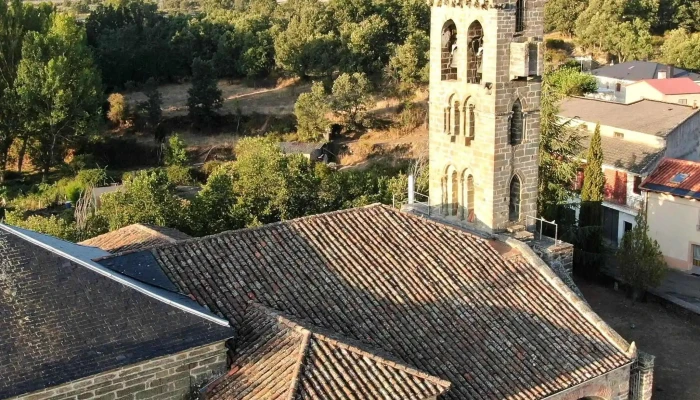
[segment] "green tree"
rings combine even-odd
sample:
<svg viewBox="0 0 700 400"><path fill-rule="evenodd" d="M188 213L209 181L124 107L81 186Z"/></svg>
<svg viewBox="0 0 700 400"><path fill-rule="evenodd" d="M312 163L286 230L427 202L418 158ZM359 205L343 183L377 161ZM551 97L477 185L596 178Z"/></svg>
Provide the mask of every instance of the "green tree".
<svg viewBox="0 0 700 400"><path fill-rule="evenodd" d="M343 71L354 72L362 72L370 74L376 71L380 71L382 67L386 62L390 53L388 49L390 39L388 29L388 22L379 15L373 14L359 22L349 22L340 26L340 34L341 42L346 51L342 63Z"/></svg>
<svg viewBox="0 0 700 400"><path fill-rule="evenodd" d="M573 196L572 184L575 180L579 166L578 158L581 152L581 137L575 129L570 128L568 122L561 122L558 117L559 110L558 103L565 96L551 81L549 73L544 78L540 109L541 116L540 127L538 183L538 214L548 220L562 221L562 216L571 208L569 204Z"/></svg>
<svg viewBox="0 0 700 400"><path fill-rule="evenodd" d="M328 96L322 83L320 82L314 82L310 92L304 93L299 96L295 104L294 112L297 119L297 132L300 139L304 141L316 141L322 138L324 134L329 131L331 123L327 115L331 111L328 102Z"/></svg>
<svg viewBox="0 0 700 400"><path fill-rule="evenodd" d="M682 28L669 32L662 46L662 61L666 63L675 65L679 67L694 70L700 70L700 43L700 33L690 33Z"/></svg>
<svg viewBox="0 0 700 400"><path fill-rule="evenodd" d="M35 158L45 177L51 167L61 160L66 146L75 138L91 131L99 120L101 112L101 89L99 72L95 69L89 49L86 42L84 29L77 24L73 17L63 14L53 15L50 28L47 33L32 32L27 35L22 49L23 59L19 64L15 86L18 101L21 106L25 129L32 133L37 145L34 150Z"/></svg>
<svg viewBox="0 0 700 400"><path fill-rule="evenodd" d="M278 143L269 138L244 138L238 142L235 149L236 159L235 169L238 175L236 191L240 204L261 222L266 223L280 220L280 212L278 206L280 202L279 198L285 185L284 175L285 171L285 160Z"/></svg>
<svg viewBox="0 0 700 400"><path fill-rule="evenodd" d="M411 97L418 86L428 82L429 66L429 37L424 33L419 31L410 35L407 39L405 43L396 47L388 63L389 80L394 82L395 91L399 97Z"/></svg>
<svg viewBox="0 0 700 400"><path fill-rule="evenodd" d="M151 78L146 83L144 93L147 99L144 104L144 108L146 112L146 118L149 125L153 128L158 125L162 117L162 106L163 102L161 93L158 89L156 81Z"/></svg>
<svg viewBox="0 0 700 400"><path fill-rule="evenodd" d="M657 241L649 237L647 219L640 211L636 218L636 226L624 234L617 252L617 266L619 277L633 288L633 294L635 301L645 291L651 288L656 287L662 282L667 270L667 265Z"/></svg>
<svg viewBox="0 0 700 400"><path fill-rule="evenodd" d="M29 4L23 5L20 0L0 1L0 184L4 179L4 173L7 162L7 155L10 148L17 136L24 136L21 114L22 110L20 106L14 89L18 66L22 56L22 44L26 34L33 31L44 32L47 28L49 19L54 10L52 6L47 3L36 7Z"/></svg>
<svg viewBox="0 0 700 400"><path fill-rule="evenodd" d="M549 0L545 5L545 28L547 32L557 31L571 37L574 33L578 16L586 9L587 4L587 0Z"/></svg>
<svg viewBox="0 0 700 400"><path fill-rule="evenodd" d="M372 99L370 93L370 83L365 74L361 73L357 73L351 74L345 73L337 77L333 84L331 106L335 113L339 115L343 120L345 124L352 128L360 127L364 121L368 109L372 103Z"/></svg>
<svg viewBox="0 0 700 400"><path fill-rule="evenodd" d="M594 93L597 89L597 83L595 79L592 75L583 73L577 68L567 67L562 67L545 75L546 84L550 86L553 92L546 95L555 95L561 98L561 96L581 96L587 93Z"/></svg>
<svg viewBox="0 0 700 400"><path fill-rule="evenodd" d="M101 205L96 214L106 220L110 230L115 230L134 223L146 223L177 228L181 225L184 213L182 200L175 195L174 188L163 171L141 171L125 181L123 190L106 194L101 197Z"/></svg>
<svg viewBox="0 0 700 400"><path fill-rule="evenodd" d="M318 200L319 199L318 188L320 180L315 174L315 168L311 161L301 155L292 155L285 158L285 163L284 186L278 198L281 220L291 219L320 212Z"/></svg>
<svg viewBox="0 0 700 400"><path fill-rule="evenodd" d="M581 275L591 278L596 278L603 260L602 223L602 203L604 199L605 177L602 169L603 157L600 129L599 124L595 130L590 143L584 171L584 181L581 196L578 236L575 251L575 267Z"/></svg>
<svg viewBox="0 0 700 400"><path fill-rule="evenodd" d="M223 104L222 91L218 88L212 62L197 58L193 61L192 68L192 86L188 91L188 105L189 115L192 120L197 123L207 123L211 121L216 114L216 110L220 109Z"/></svg>
<svg viewBox="0 0 700 400"><path fill-rule="evenodd" d="M178 166L187 165L188 159L185 142L176 134L172 134L169 139L165 154L165 164L168 166Z"/></svg>
<svg viewBox="0 0 700 400"><path fill-rule="evenodd" d="M246 224L248 218L244 209L238 205L238 201L234 189L236 182L235 174L229 169L219 166L209 177L206 184L191 203L188 210L190 232L198 236L217 233L228 230L243 228Z"/></svg>
<svg viewBox="0 0 700 400"><path fill-rule="evenodd" d="M576 31L577 40L584 49L594 49L606 52L616 57L621 62L630 59L646 59L650 57L653 49L651 43L652 39L650 31L652 22L644 15L651 12L644 6L635 7L635 2L629 2L625 0L591 0L585 10L581 13L576 22Z"/></svg>

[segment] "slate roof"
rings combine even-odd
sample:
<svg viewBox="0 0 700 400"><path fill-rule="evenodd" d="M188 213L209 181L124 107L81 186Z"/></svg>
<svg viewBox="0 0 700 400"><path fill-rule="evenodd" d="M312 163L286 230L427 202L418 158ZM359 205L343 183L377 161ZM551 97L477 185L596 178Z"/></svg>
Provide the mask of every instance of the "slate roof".
<svg viewBox="0 0 700 400"><path fill-rule="evenodd" d="M642 82L647 84L661 93L667 95L696 94L700 94L700 86L691 79L686 77L682 78L664 79L651 79L643 80L634 84L635 85L642 83Z"/></svg>
<svg viewBox="0 0 700 400"><path fill-rule="evenodd" d="M279 398L306 400L342 399L351 400L382 400L386 399L423 400L437 396L449 388L450 383L416 370L393 360L377 356L375 350L368 351L360 345L318 328L306 325L258 305L252 305L241 326L230 373L207 392L207 400L257 400Z"/></svg>
<svg viewBox="0 0 700 400"><path fill-rule="evenodd" d="M151 247L162 244L173 243L177 241L190 238L190 236L175 229L145 224L133 224L114 231L103 234L79 243L83 245L97 247L109 252L115 253Z"/></svg>
<svg viewBox="0 0 700 400"><path fill-rule="evenodd" d="M450 227L380 205L330 213L161 246L150 250L166 273L181 290L238 325L243 319L250 300L391 354L414 368L451 382L452 387L443 397L447 399L540 399L630 363L634 354L633 348L606 325L547 268L505 259L485 240Z"/></svg>
<svg viewBox="0 0 700 400"><path fill-rule="evenodd" d="M632 173L644 175L650 171L663 156L665 152L665 147L660 148L641 143L633 142L620 138L605 136L601 136L601 143L603 151L603 163L614 168L627 171ZM592 133L588 132L582 135L581 144L583 148L582 157L584 160L587 155L588 150Z"/></svg>
<svg viewBox="0 0 700 400"><path fill-rule="evenodd" d="M622 80L636 81L646 79L657 79L659 71L664 71L668 69L667 65L654 62L642 61L632 61L613 65L607 65L591 71L591 74L595 76L606 77ZM674 68L674 74L671 78L688 77L695 81L700 80L700 75L678 68Z"/></svg>
<svg viewBox="0 0 700 400"><path fill-rule="evenodd" d="M666 193L680 197L688 197L700 200L700 162L675 159L665 158L660 162L658 166L644 181L640 186L641 189L657 192ZM679 174L683 175L681 180Z"/></svg>
<svg viewBox="0 0 700 400"><path fill-rule="evenodd" d="M234 335L228 324L185 296L142 285L126 277L114 274L86 258L108 253L21 229L0 225L0 378L0 398L7 398L53 386L157 357L224 340Z"/></svg>
<svg viewBox="0 0 700 400"><path fill-rule="evenodd" d="M566 118L573 118L584 121L647 134L665 137L681 124L700 111L689 106L672 103L668 103L645 99L632 103L626 104L579 97L569 97L561 102L559 116Z"/></svg>
<svg viewBox="0 0 700 400"><path fill-rule="evenodd" d="M325 143L319 142L316 143L312 142L280 142L280 147L283 153L288 154L310 154L317 150L321 149Z"/></svg>

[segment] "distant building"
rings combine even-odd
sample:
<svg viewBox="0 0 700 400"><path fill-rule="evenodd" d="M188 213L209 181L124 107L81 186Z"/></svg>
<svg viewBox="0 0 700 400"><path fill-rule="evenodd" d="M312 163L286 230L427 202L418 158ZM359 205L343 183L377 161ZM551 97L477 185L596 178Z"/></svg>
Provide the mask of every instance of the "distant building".
<svg viewBox="0 0 700 400"><path fill-rule="evenodd" d="M652 174L650 174L640 186L644 191L646 199L646 213L648 221L650 236L658 241L666 261L670 267L692 273L700 273L700 162L674 159L664 159Z"/></svg>
<svg viewBox="0 0 700 400"><path fill-rule="evenodd" d="M598 84L598 92L590 97L595 97L603 100L614 101L625 103L630 101L627 96L627 87L632 84L642 80L678 78L688 78L695 82L700 82L700 74L693 73L673 66L654 62L642 61L632 61L613 65L606 65L590 72L595 77Z"/></svg>
<svg viewBox="0 0 700 400"><path fill-rule="evenodd" d="M603 167L606 178L604 209L604 227L605 237L610 245L617 246L624 233L632 228L643 199L639 186L644 178L652 171L663 157L668 157L691 160L700 160L700 111L689 106L646 100L626 104L574 97L563 101L560 106L560 118L580 127L585 130L583 159L589 144L590 136L599 122L601 129L601 134L604 162ZM583 181L583 173L579 172L578 185Z"/></svg>
<svg viewBox="0 0 700 400"><path fill-rule="evenodd" d="M632 84L627 87L626 102L629 103L638 101L644 99L654 100L696 107L700 104L700 85L687 77L682 78L642 80Z"/></svg>
<svg viewBox="0 0 700 400"><path fill-rule="evenodd" d="M324 142L281 142L280 147L285 155L299 154L312 161L317 161L328 162L330 154L327 148L328 144Z"/></svg>

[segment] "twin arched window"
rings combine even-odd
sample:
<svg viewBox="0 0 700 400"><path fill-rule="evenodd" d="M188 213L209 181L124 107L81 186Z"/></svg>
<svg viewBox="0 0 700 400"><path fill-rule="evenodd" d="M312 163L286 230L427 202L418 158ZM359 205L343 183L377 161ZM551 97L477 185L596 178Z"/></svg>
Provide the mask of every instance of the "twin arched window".
<svg viewBox="0 0 700 400"><path fill-rule="evenodd" d="M446 107L443 111L443 128L444 132L453 135L464 135L471 140L475 138L476 119L475 110L475 105L467 102L461 103L459 101L455 101Z"/></svg>

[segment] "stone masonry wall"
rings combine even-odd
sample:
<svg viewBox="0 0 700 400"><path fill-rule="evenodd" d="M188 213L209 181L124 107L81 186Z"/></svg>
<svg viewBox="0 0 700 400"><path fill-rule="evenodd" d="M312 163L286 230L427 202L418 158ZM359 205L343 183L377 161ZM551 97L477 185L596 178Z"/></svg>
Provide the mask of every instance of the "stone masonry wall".
<svg viewBox="0 0 700 400"><path fill-rule="evenodd" d="M90 400L94 399L107 400L127 399L132 400L150 399L155 400L181 400L190 399L193 389L198 387L225 372L227 365L227 350L225 342L221 342L192 349L179 353L128 366L39 391L12 398L7 400Z"/></svg>
<svg viewBox="0 0 700 400"><path fill-rule="evenodd" d="M465 1L434 1L431 11L430 86L429 120L430 150L430 201L434 212L446 212L458 218L467 219L467 214L462 211L466 206L467 196L465 186L469 175L473 175L474 191L474 227L490 231L502 230L508 225L509 189L512 177L517 175L521 181L521 220L536 212L537 173L539 138L539 102L542 84L538 78L510 80L510 43L528 41L542 42L544 0L526 0L525 32L515 33L515 1L495 1L483 6L477 0ZM467 30L474 21L480 21L484 34L482 73L481 84L467 83ZM457 80L441 80L441 36L443 27L448 20L454 22L457 30ZM461 105L475 105L475 138L468 140L468 129L463 128L461 134L445 128L444 122L446 110L454 105L456 100ZM518 97L522 103L524 116L523 142L517 145L510 145L509 130L512 106ZM467 127L466 112L461 111L462 126ZM460 211L454 214L452 204L456 198ZM538 53L538 65L542 65L543 53ZM453 109L448 112L455 117ZM451 177L456 171L457 179Z"/></svg>
<svg viewBox="0 0 700 400"><path fill-rule="evenodd" d="M629 400L629 387L630 365L615 370L553 396L549 397L548 400L577 400L589 398L607 400Z"/></svg>

